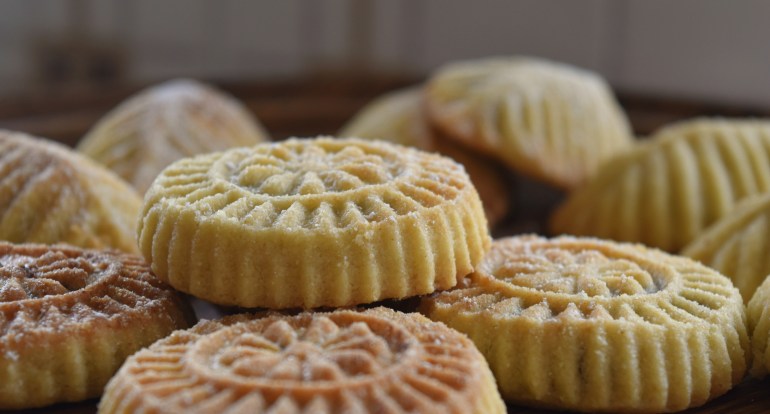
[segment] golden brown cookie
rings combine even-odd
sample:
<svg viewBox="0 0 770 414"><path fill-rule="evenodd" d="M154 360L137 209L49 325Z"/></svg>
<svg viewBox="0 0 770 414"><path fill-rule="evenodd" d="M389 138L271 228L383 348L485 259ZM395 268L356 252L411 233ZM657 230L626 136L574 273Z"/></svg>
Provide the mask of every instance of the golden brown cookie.
<svg viewBox="0 0 770 414"><path fill-rule="evenodd" d="M672 125L656 133L650 140L629 153L619 156L606 164L591 182L573 192L551 219L551 231L555 234L587 235L623 241L639 242L673 252L679 251L709 226L730 212L737 201L747 196L770 191L770 122L760 121L717 119L697 119Z"/></svg>
<svg viewBox="0 0 770 414"><path fill-rule="evenodd" d="M729 277L740 291L746 303L751 298L756 289L770 272L770 193L747 197L739 202L730 213L707 228L694 240L682 250L682 255L695 259Z"/></svg>
<svg viewBox="0 0 770 414"><path fill-rule="evenodd" d="M26 244L18 246L0 241L0 409L15 409L44 406L58 402L82 400L100 395L106 383L129 355L178 329L187 327L190 315L186 304L171 290L150 273L150 269L139 257L110 251L82 250L73 247Z"/></svg>
<svg viewBox="0 0 770 414"><path fill-rule="evenodd" d="M388 143L353 139L316 138L290 140L179 160L163 171L148 192L138 230L139 247L157 275L181 291L218 304L270 308L344 306L419 295L454 286L458 279L470 273L489 247L487 225L479 198L462 166L444 157Z"/></svg>
<svg viewBox="0 0 770 414"><path fill-rule="evenodd" d="M61 242L88 248L115 248L128 252L138 252L134 231L141 205L141 199L132 188L111 172L88 159L56 143L9 131L0 131L0 239L17 243L30 242L49 244Z"/></svg>
<svg viewBox="0 0 770 414"><path fill-rule="evenodd" d="M101 414L144 412L168 413L187 412L194 409L199 413L370 413L503 414L505 408L483 357L464 335L416 314L403 314L383 307L361 312L305 313L295 316L272 315L262 318L246 315L228 317L219 321L203 321L190 330L177 332L131 357L108 386L98 409Z"/></svg>
<svg viewBox="0 0 770 414"><path fill-rule="evenodd" d="M627 119L614 98L608 85L596 74L567 65L526 57L498 57L453 63L439 69L428 82L426 90L426 108L430 120L451 138L498 158L513 169L561 188L573 188L588 179L608 158L628 150L633 142Z"/></svg>
<svg viewBox="0 0 770 414"><path fill-rule="evenodd" d="M464 165L481 198L489 224L493 227L508 214L510 193L509 186L504 179L500 170L494 163L448 140L430 128L422 112L422 89L414 87L389 93L377 99L363 108L341 131L339 136L385 140L431 152L438 152L451 158Z"/></svg>
<svg viewBox="0 0 770 414"><path fill-rule="evenodd" d="M438 293L424 299L420 309L429 317L469 335L488 360L504 398L527 405L593 412L669 412L699 405L726 392L744 377L749 349L743 303L738 291L726 277L689 259L634 245L567 237L550 239L529 236L497 240L483 262L457 289Z"/></svg>
<svg viewBox="0 0 770 414"><path fill-rule="evenodd" d="M143 194L160 171L174 161L186 157L235 147L252 145L269 140L267 133L242 104L233 98L210 86L191 80L175 80L149 88L130 98L105 116L78 144L78 151L92 158L115 172L129 182Z"/></svg>
<svg viewBox="0 0 770 414"><path fill-rule="evenodd" d="M754 377L759 378L764 378L770 370L770 278L766 277L756 290L748 303L747 308L748 324L751 337L752 363L750 370L750 374Z"/></svg>

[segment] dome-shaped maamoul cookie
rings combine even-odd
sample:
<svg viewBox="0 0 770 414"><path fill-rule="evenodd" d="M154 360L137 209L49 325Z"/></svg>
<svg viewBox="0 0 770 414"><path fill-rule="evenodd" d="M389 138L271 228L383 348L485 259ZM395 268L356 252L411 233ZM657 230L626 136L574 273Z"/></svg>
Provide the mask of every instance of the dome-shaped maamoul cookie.
<svg viewBox="0 0 770 414"><path fill-rule="evenodd" d="M628 149L633 144L629 124L606 83L596 74L570 66L538 59L521 57L505 58L501 57L455 63L443 67L429 80L426 90L426 107L430 120L450 137L499 158L515 170L563 188L572 188L589 178L605 160Z"/></svg>
<svg viewBox="0 0 770 414"><path fill-rule="evenodd" d="M129 252L137 252L135 226L141 206L141 199L132 188L108 170L58 144L19 133L0 131L0 239L18 243L29 242L52 244L61 242L88 248L115 248Z"/></svg>
<svg viewBox="0 0 770 414"><path fill-rule="evenodd" d="M770 193L749 197L739 202L731 212L708 228L687 246L682 251L682 255L695 259L729 277L740 291L745 301L750 299L756 289L770 272Z"/></svg>
<svg viewBox="0 0 770 414"><path fill-rule="evenodd" d="M750 371L751 375L757 378L764 378L770 371L770 278L765 278L758 288L756 289L747 306L747 311L749 330L751 338L752 364Z"/></svg>
<svg viewBox="0 0 770 414"><path fill-rule="evenodd" d="M428 151L435 151L452 158L464 165L481 198L488 221L492 227L506 216L509 208L509 191L506 183L496 165L441 137L429 127L423 113L422 90L418 88L411 88L389 93L377 99L362 109L340 132L340 136L384 140Z"/></svg>
<svg viewBox="0 0 770 414"><path fill-rule="evenodd" d="M563 205L558 208L551 220L551 232L578 235L587 235L623 241L639 242L673 252L682 248L709 226L730 212L737 201L747 196L770 191L770 122L711 119L701 119L681 123L662 129L647 142L629 153L617 157L603 166L594 179L585 186L574 191Z"/></svg>
<svg viewBox="0 0 770 414"><path fill-rule="evenodd" d="M0 409L15 409L44 406L58 402L82 400L100 395L106 383L129 355L178 329L186 328L191 315L187 306L175 293L156 278L140 257L114 252L78 249L64 246L18 245L0 242Z"/></svg>
<svg viewBox="0 0 770 414"><path fill-rule="evenodd" d="M727 391L742 379L746 369L748 349L743 303L739 293L726 277L694 261L633 245L566 237L549 240L532 236L497 240L477 271L462 281L460 287L425 298L420 309L430 317L469 335L488 360L504 398L523 404L584 411L619 412L623 411L646 412L676 411L699 405Z"/></svg>
<svg viewBox="0 0 770 414"><path fill-rule="evenodd" d="M115 172L129 182L143 194L161 170L176 160L194 155L227 149L232 147L252 145L269 140L267 134L250 113L235 99L210 86L190 80L175 80L148 89L127 100L104 117L79 143L77 149Z"/></svg>
<svg viewBox="0 0 770 414"><path fill-rule="evenodd" d="M200 413L314 413L370 413L503 414L505 408L494 383L494 379L481 355L464 335L416 314L405 314L382 308L361 312L305 313L295 316L269 316L261 318L244 315L231 316L219 321L203 321L190 330L177 332L131 357L109 384L100 405L100 414L144 412L169 413L186 412L193 409Z"/></svg>
<svg viewBox="0 0 770 414"><path fill-rule="evenodd" d="M348 139L317 138L259 145L180 160L163 171L146 195L143 216L139 224L139 246L158 276L178 289L217 304L272 308L342 306L412 296L452 287L480 261L490 244L485 217L478 195L461 166L447 158L383 142Z"/></svg>

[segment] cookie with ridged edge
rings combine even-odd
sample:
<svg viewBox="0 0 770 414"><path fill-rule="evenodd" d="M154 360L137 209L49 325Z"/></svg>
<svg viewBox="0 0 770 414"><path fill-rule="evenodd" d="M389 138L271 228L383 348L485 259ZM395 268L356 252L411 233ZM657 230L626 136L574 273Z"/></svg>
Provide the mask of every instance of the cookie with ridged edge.
<svg viewBox="0 0 770 414"><path fill-rule="evenodd" d="M186 303L172 290L157 279L140 257L114 251L83 250L63 245L51 246L31 244L16 245L0 241L0 409L17 409L42 406L65 401L76 401L99 396L107 382L129 355L178 329L187 328L193 315Z"/></svg>
<svg viewBox="0 0 770 414"><path fill-rule="evenodd" d="M747 305L747 311L749 331L751 338L752 364L749 371L752 376L758 378L764 378L770 371L770 305L770 278L766 277L753 294Z"/></svg>
<svg viewBox="0 0 770 414"><path fill-rule="evenodd" d="M0 130L0 239L17 243L30 242L49 244L64 243L87 248L114 248L133 253L137 252L135 227L142 201L138 194L125 182L105 168L59 144L20 133Z"/></svg>
<svg viewBox="0 0 770 414"><path fill-rule="evenodd" d="M389 413L427 413L486 414L505 413L505 407L495 386L494 379L483 357L467 337L439 323L432 322L418 314L406 314L383 308L375 308L364 312L340 311L329 313L304 313L294 316L272 315L260 318L255 315L236 315L217 321L203 321L190 330L177 332L131 357L108 385L99 407L100 414L143 412L169 413L195 410L200 413Z"/></svg>
<svg viewBox="0 0 770 414"><path fill-rule="evenodd" d="M620 155L603 166L592 181L574 191L552 216L550 223L551 232L598 237L622 241L638 242L672 252L679 251L712 224L729 213L737 202L744 197L770 191L770 122L755 120L697 119L664 127L646 142L627 154Z"/></svg>
<svg viewBox="0 0 770 414"><path fill-rule="evenodd" d="M426 89L426 107L430 121L450 137L499 159L515 170L561 188L573 188L588 179L609 158L630 149L633 141L628 122L604 80L596 74L564 64L529 57L498 57L452 63L441 68L429 79Z"/></svg>
<svg viewBox="0 0 770 414"><path fill-rule="evenodd" d="M643 246L567 237L553 239L525 236L498 240L476 271L453 290L437 293L423 300L421 311L431 318L467 334L487 358L504 398L521 404L593 412L669 412L700 405L730 389L744 377L749 352L744 309L739 292L725 276L689 259L670 255Z"/></svg>
<svg viewBox="0 0 770 414"><path fill-rule="evenodd" d="M77 150L109 168L133 185L139 192L144 193L161 170L176 160L194 155L223 150L233 147L252 145L270 140L265 130L240 102L225 93L210 86L193 80L173 80L147 89L128 99L102 118L78 144Z"/></svg>
<svg viewBox="0 0 770 414"><path fill-rule="evenodd" d="M337 307L419 295L452 287L478 263L491 244L481 202L462 166L447 158L384 142L349 139L296 139L215 153L177 161L162 172L148 191L138 229L139 247L157 275L179 290L214 303L247 307L286 308Z"/></svg>
<svg viewBox="0 0 770 414"><path fill-rule="evenodd" d="M682 255L695 259L729 277L740 291L746 303L751 298L757 288L770 272L770 202L770 192L745 198L736 205L732 211L706 229L681 251Z"/></svg>
<svg viewBox="0 0 770 414"><path fill-rule="evenodd" d="M510 191L500 169L492 162L448 140L428 125L422 110L423 103L421 88L413 87L412 88L395 91L378 98L363 108L342 130L339 135L343 137L355 137L367 139L380 139L428 151L434 151L450 157L464 165L483 202L488 222L492 227L506 216L509 210Z"/></svg>

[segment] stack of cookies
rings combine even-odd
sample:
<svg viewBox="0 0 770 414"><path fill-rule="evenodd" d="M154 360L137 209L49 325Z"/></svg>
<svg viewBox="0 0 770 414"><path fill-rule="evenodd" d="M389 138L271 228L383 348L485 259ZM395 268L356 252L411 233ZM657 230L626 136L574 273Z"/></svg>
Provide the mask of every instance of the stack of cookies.
<svg viewBox="0 0 770 414"><path fill-rule="evenodd" d="M132 183L72 151L22 134L0 133L0 239L22 244L0 243L0 409L25 408L100 396L100 413L163 412L302 413L505 413L504 400L530 406L594 412L670 412L700 405L734 387L748 371L759 377L770 371L770 313L766 312L770 284L756 275L769 270L760 246L767 246L768 198L761 194L770 181L763 124L703 120L665 130L646 144L634 145L625 117L601 77L572 67L530 58L500 58L447 65L422 87L385 96L356 117L343 133L361 138L320 137L268 143L260 126L234 99L195 82L172 83L146 91L110 113L78 147ZM570 236L552 238L530 235L491 240L488 223L507 214L507 183L498 176L502 165L572 193L552 219L553 232L603 236L617 241ZM251 311L195 324L185 295L213 304ZM740 289L719 272L693 260L623 240L642 242L673 251L687 245L684 252L732 275ZM381 306L410 297L414 313Z"/></svg>

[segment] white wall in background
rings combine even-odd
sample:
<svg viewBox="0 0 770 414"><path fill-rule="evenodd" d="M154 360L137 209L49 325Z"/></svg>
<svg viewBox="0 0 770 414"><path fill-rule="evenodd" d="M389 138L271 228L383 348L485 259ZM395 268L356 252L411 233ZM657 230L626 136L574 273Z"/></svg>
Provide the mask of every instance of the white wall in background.
<svg viewBox="0 0 770 414"><path fill-rule="evenodd" d="M618 88L636 92L770 106L770 2L759 0L682 0L675 2L649 2L642 0L470 0L133 0L6 0L0 3L0 93L5 94L31 86L36 72L30 49L41 40L66 38L79 29L95 41L122 48L128 80L145 82L175 76L194 76L218 79L251 79L300 76L315 72L354 69L364 71L400 71L422 76L446 61L494 55L519 54L539 55L600 71Z"/></svg>

